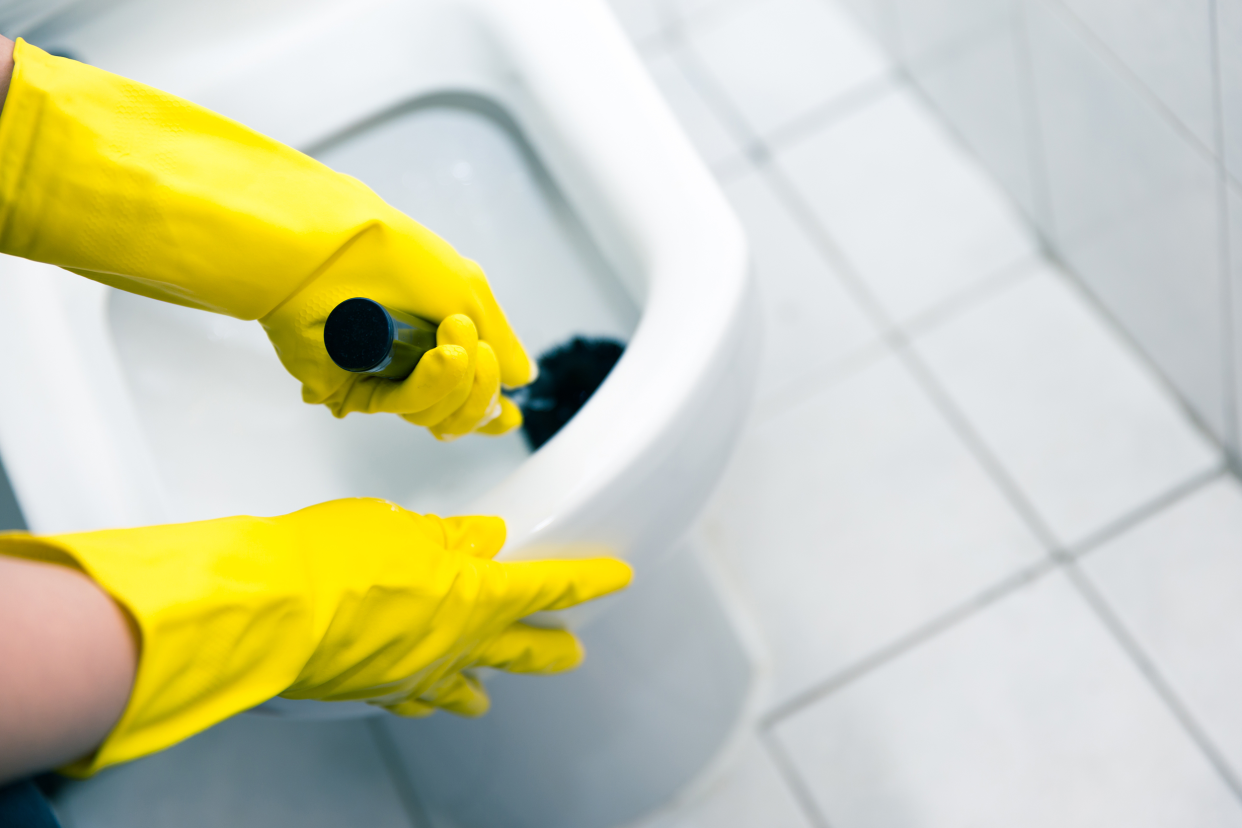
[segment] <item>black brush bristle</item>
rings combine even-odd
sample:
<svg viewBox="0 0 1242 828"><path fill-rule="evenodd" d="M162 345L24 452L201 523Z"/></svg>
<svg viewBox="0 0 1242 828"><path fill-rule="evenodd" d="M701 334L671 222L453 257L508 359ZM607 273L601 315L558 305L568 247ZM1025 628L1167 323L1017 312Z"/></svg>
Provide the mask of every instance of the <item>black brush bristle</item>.
<svg viewBox="0 0 1242 828"><path fill-rule="evenodd" d="M539 375L535 382L515 392L513 398L523 413L523 432L532 451L536 450L553 437L582 407L603 382L624 351L624 344L611 339L578 337L566 343L552 348L538 358Z"/></svg>

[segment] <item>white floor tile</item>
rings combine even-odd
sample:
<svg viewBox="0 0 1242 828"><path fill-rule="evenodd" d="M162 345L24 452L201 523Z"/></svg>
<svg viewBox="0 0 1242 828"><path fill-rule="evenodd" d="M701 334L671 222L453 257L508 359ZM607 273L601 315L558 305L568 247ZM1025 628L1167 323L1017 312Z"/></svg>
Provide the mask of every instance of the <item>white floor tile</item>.
<svg viewBox="0 0 1242 828"><path fill-rule="evenodd" d="M756 742L748 745L736 765L699 798L644 824L641 828L813 828L762 745Z"/></svg>
<svg viewBox="0 0 1242 828"><path fill-rule="evenodd" d="M889 644L1039 558L1041 550L971 456L899 364L890 357L853 374L789 412L752 427L706 515L703 529L737 570L738 579L749 591L774 654L775 702L783 701Z"/></svg>
<svg viewBox="0 0 1242 828"><path fill-rule="evenodd" d="M1239 643L1242 639L1242 487L1230 477L1213 484L1155 516L1085 558L1083 567L1193 714L1238 773L1242 771L1242 653Z"/></svg>
<svg viewBox="0 0 1242 828"><path fill-rule="evenodd" d="M631 39L639 44L663 33L678 20L673 0L608 0L608 4Z"/></svg>
<svg viewBox="0 0 1242 828"><path fill-rule="evenodd" d="M235 717L164 752L107 770L92 779L70 785L55 803L68 828L194 828L296 826L300 828L338 828L342 826L365 826L377 828L410 828L410 823L363 720L316 722L277 720L248 715Z"/></svg>
<svg viewBox="0 0 1242 828"><path fill-rule="evenodd" d="M686 76L678 62L676 52L664 52L647 60L646 65L653 79L704 161L711 165L739 156L741 152L740 144L705 102Z"/></svg>
<svg viewBox="0 0 1242 828"><path fill-rule="evenodd" d="M885 307L896 319L908 319L960 291L1034 254L1034 242L1006 197L973 160L969 158L909 93L895 89L842 121L778 154L778 163Z"/></svg>
<svg viewBox="0 0 1242 828"><path fill-rule="evenodd" d="M689 39L696 54L758 135L764 136L863 84L881 77L888 71L889 61L846 12L823 0L747 0L691 23Z"/></svg>
<svg viewBox="0 0 1242 828"><path fill-rule="evenodd" d="M1071 545L1216 464L1219 458L1152 376L1055 272L1043 265L1037 273L917 339L916 345L983 439L992 449L1061 542Z"/></svg>
<svg viewBox="0 0 1242 828"><path fill-rule="evenodd" d="M810 241L759 173L752 173L729 183L724 189L748 232L761 300L764 341L759 393L761 398L778 389L789 387L820 370L829 369L878 340L878 332L845 289L839 276Z"/></svg>
<svg viewBox="0 0 1242 828"><path fill-rule="evenodd" d="M1058 572L1005 599L779 725L777 733L833 828L957 828L961 826L1004 826L1008 828L1157 828L1242 826L1242 808L1095 616Z"/></svg>
<svg viewBox="0 0 1242 828"><path fill-rule="evenodd" d="M712 7L733 1L731 0L607 0L624 29L636 45L641 46L666 33L690 16Z"/></svg>
<svg viewBox="0 0 1242 828"><path fill-rule="evenodd" d="M1033 96L1039 101L1040 139L1053 242L1059 254L1218 436L1225 432L1228 333L1222 312L1220 174L1212 154L1190 142L1165 107L1158 106L1090 40L1061 3L1031 3L1023 14ZM1183 3L1138 0L1114 7L1106 0L1075 0L1139 29L1157 30L1173 63L1193 39L1151 14L1156 5L1177 15L1200 16L1206 31L1210 2ZM1170 66L1169 79L1183 74Z"/></svg>

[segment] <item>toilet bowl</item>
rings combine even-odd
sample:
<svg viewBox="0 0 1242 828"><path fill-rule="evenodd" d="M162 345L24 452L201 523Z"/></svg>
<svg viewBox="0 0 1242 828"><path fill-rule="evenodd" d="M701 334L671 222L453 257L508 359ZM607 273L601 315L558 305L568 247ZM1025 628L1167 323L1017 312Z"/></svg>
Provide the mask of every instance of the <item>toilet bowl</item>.
<svg viewBox="0 0 1242 828"><path fill-rule="evenodd" d="M0 271L0 453L31 530L50 533L251 513L272 515L340 496L383 496L419 512L500 514L509 526L504 560L615 554L633 563L637 578L630 592L541 622L577 628L590 654L580 672L557 678L489 677L494 712L476 722L441 716L411 723L384 716L376 731L412 781L428 813L445 825L611 826L636 819L701 783L724 759L754 706L759 668L737 607L689 529L729 454L750 402L758 345L744 235L712 180L667 111L609 12L599 0L408 0L297 4L276 2L205 4L230 23L226 34L203 25L193 4L120 3L85 18L43 25L44 43L218 110L359 178L482 264L519 335L534 355L578 333L625 340L627 350L604 384L565 429L532 454L517 435L440 443L395 417L354 415L338 422L323 408L304 405L257 325L127 295L50 267L4 258ZM365 706L273 700L258 714L313 717L373 712Z"/></svg>

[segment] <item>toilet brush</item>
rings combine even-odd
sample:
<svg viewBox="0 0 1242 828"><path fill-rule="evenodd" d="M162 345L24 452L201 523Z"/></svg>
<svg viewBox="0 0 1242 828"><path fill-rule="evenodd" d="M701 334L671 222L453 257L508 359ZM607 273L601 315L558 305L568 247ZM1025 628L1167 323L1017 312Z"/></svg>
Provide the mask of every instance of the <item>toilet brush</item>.
<svg viewBox="0 0 1242 828"><path fill-rule="evenodd" d="M330 357L337 366L347 371L378 376L396 380L404 379L411 374L424 353L436 347L436 325L418 317L390 309L371 299L356 297L340 302L329 315L324 326L324 344Z"/></svg>
<svg viewBox="0 0 1242 828"><path fill-rule="evenodd" d="M330 357L336 365L347 371L398 380L408 377L424 353L436 347L436 325L418 317L394 310L367 298L356 297L340 302L329 315L324 326L324 344ZM581 408L603 382L624 351L624 344L608 338L575 336L567 342L545 351L538 359L539 375L533 383L509 394L523 413L523 433L531 450L536 450L554 436Z"/></svg>

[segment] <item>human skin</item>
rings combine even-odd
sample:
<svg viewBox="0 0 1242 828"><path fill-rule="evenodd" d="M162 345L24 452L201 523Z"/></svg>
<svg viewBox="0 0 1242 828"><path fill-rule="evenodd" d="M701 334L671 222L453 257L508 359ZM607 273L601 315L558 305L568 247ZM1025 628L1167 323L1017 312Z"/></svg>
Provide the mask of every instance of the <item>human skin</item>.
<svg viewBox="0 0 1242 828"><path fill-rule="evenodd" d="M66 764L93 751L113 728L126 707L136 671L138 644L127 615L101 588L79 571L63 566L0 556L0 784L42 770ZM0 103L7 96L13 69L13 41L0 36Z"/></svg>
<svg viewBox="0 0 1242 828"><path fill-rule="evenodd" d="M0 784L33 772L63 765L91 752L103 741L123 712L131 691L137 663L137 644L126 615L110 597L84 574L65 566L0 556L0 693Z"/></svg>

